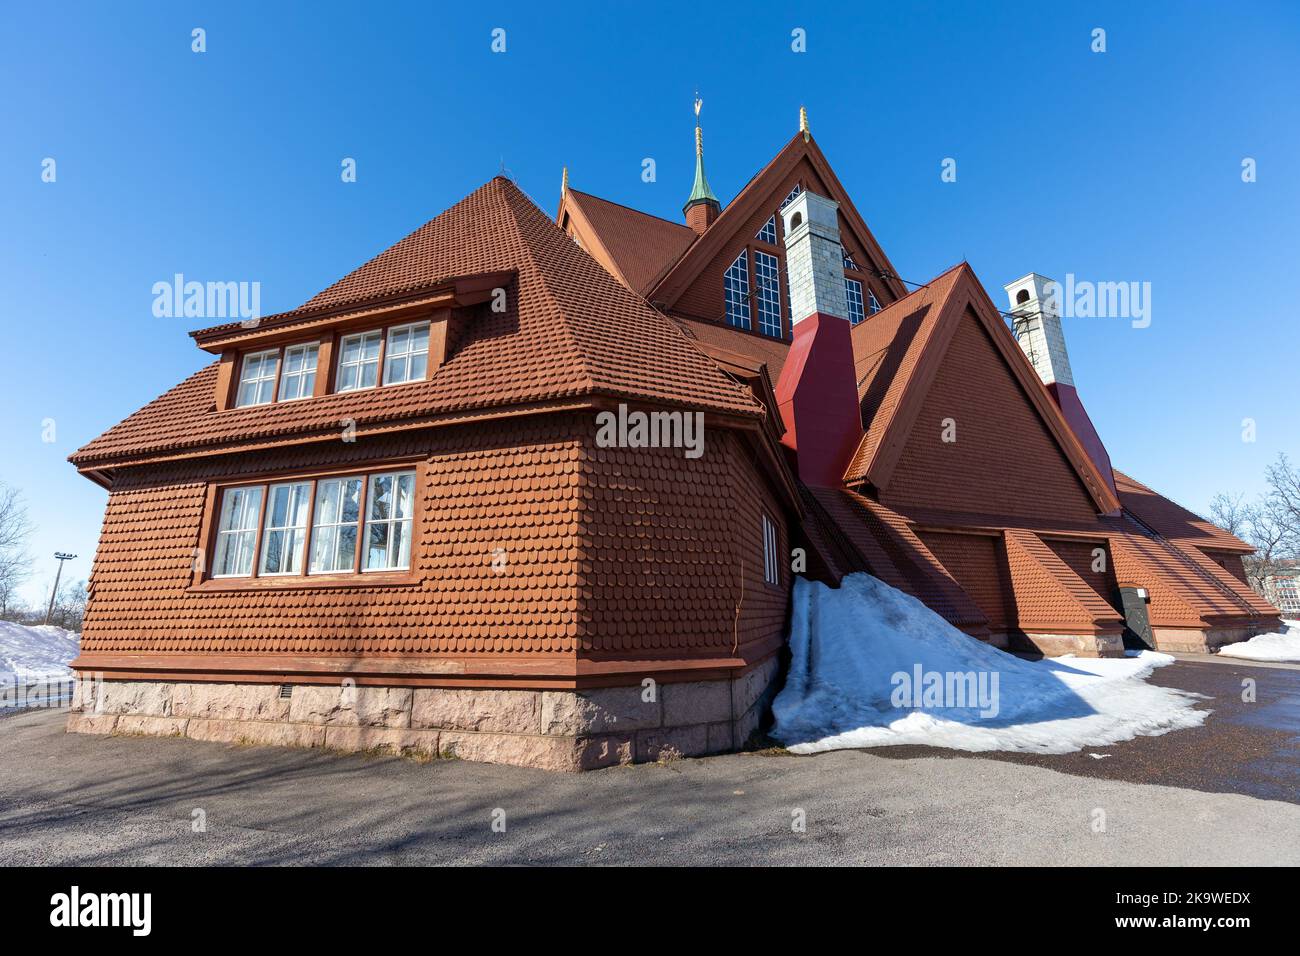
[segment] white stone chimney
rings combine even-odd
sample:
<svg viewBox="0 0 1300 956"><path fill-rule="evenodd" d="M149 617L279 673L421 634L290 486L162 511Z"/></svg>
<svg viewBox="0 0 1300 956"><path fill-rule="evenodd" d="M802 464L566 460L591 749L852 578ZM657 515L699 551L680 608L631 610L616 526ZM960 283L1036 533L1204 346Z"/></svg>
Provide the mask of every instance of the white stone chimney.
<svg viewBox="0 0 1300 956"><path fill-rule="evenodd" d="M815 313L848 319L844 276L843 251L839 231L837 202L805 190L782 211L792 320L795 325Z"/></svg>
<svg viewBox="0 0 1300 956"><path fill-rule="evenodd" d="M1045 385L1059 384L1073 386L1074 382L1059 313L1060 285L1034 272L1004 286L1008 294L1016 338Z"/></svg>

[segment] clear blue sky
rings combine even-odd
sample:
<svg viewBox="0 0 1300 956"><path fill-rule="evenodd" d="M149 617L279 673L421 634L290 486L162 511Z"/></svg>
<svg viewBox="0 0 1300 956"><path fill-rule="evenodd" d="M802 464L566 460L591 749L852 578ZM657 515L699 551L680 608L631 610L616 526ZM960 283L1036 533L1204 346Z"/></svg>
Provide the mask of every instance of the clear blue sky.
<svg viewBox="0 0 1300 956"><path fill-rule="evenodd" d="M1077 384L1116 465L1197 510L1218 490L1259 491L1264 467L1281 450L1300 458L1297 388L1300 236L1300 14L1295 3L865 3L752 3L438 4L235 3L7 4L0 14L0 315L4 324L0 479L22 489L37 526L31 600L47 588L56 548L81 554L67 573L87 576L106 495L64 461L70 452L209 361L186 336L194 320L154 318L151 287L178 272L199 280L260 281L263 313L291 308L495 175L502 166L552 214L564 163L575 187L673 219L692 184L691 97L702 92L710 184L726 202L796 129L798 105L806 102L817 139L902 277L922 281L966 257L1000 305L1002 284L1027 273L1152 283L1152 326L1138 330L1122 319L1074 319L1066 327ZM342 158L357 159L358 182L340 182ZM192 28L207 29L207 53L191 53ZM1258 182L1241 182L1242 158L1257 159ZM940 163L957 159L958 182L940 182ZM1106 29L1107 53L1091 53L1093 27ZM657 160L657 183L641 182L643 158ZM791 52L792 29L806 29L807 53ZM1257 420L1257 442L1241 441L1242 418ZM43 158L57 160L57 182L41 182ZM493 28L506 29L506 53L490 51ZM44 419L56 421L56 441L42 442Z"/></svg>

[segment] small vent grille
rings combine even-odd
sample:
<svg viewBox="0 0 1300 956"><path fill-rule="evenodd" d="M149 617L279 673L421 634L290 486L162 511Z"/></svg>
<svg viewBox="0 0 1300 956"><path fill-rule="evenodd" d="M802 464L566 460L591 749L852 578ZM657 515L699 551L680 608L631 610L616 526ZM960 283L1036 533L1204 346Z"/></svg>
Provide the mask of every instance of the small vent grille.
<svg viewBox="0 0 1300 956"><path fill-rule="evenodd" d="M293 685L281 685L279 689L279 699L290 699L293 691Z"/></svg>

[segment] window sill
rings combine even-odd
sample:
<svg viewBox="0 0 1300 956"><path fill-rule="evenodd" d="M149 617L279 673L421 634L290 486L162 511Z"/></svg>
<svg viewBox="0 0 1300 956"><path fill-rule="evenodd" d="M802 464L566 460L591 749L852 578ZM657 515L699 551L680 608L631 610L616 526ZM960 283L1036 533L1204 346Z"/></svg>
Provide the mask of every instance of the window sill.
<svg viewBox="0 0 1300 956"><path fill-rule="evenodd" d="M380 571L340 575L326 574L302 575L276 575L260 577L232 578L210 578L186 588L186 593L217 593L286 590L325 590L329 589L381 587L389 588L416 587L422 584L423 576L408 571L390 572Z"/></svg>

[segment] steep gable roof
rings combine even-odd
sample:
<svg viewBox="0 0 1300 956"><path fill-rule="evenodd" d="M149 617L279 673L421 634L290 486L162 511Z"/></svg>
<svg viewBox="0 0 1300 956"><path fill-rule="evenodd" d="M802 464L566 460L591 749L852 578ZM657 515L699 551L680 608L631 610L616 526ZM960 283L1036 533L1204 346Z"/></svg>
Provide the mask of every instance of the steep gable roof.
<svg viewBox="0 0 1300 956"><path fill-rule="evenodd" d="M794 136L761 171L754 176L718 217L654 286L647 295L648 300L670 309L695 280L732 239L749 217L769 205L775 208L785 196L779 194L781 185L801 162L808 162L832 198L838 202L847 227L859 244L876 262L881 263L886 274L881 280L897 296L905 296L906 288L896 277L887 256L873 236L813 138L799 133Z"/></svg>
<svg viewBox="0 0 1300 956"><path fill-rule="evenodd" d="M1002 321L969 265L964 262L853 328L853 343L863 409L864 435L844 475L847 483L867 482L880 489L886 488L927 393L960 320L969 312L976 317L1046 428L1102 514L1116 512L1120 506Z"/></svg>
<svg viewBox="0 0 1300 956"><path fill-rule="evenodd" d="M454 355L428 381L268 405L217 410L215 406L215 365L203 370L76 452L71 459L79 465L258 440L333 436L342 418L353 419L358 428L402 421L411 426L441 415L607 395L756 418L764 413L747 388L732 380L688 340L678 325L618 282L566 236L511 181L498 177L316 296L303 307L314 314L438 286L453 277L503 272L515 273L504 313L474 306Z"/></svg>
<svg viewBox="0 0 1300 956"><path fill-rule="evenodd" d="M576 232L593 256L629 288L644 296L662 274L676 262L697 238L697 234L685 224L673 222L570 188L562 198L556 221L563 227L566 216L573 220Z"/></svg>

